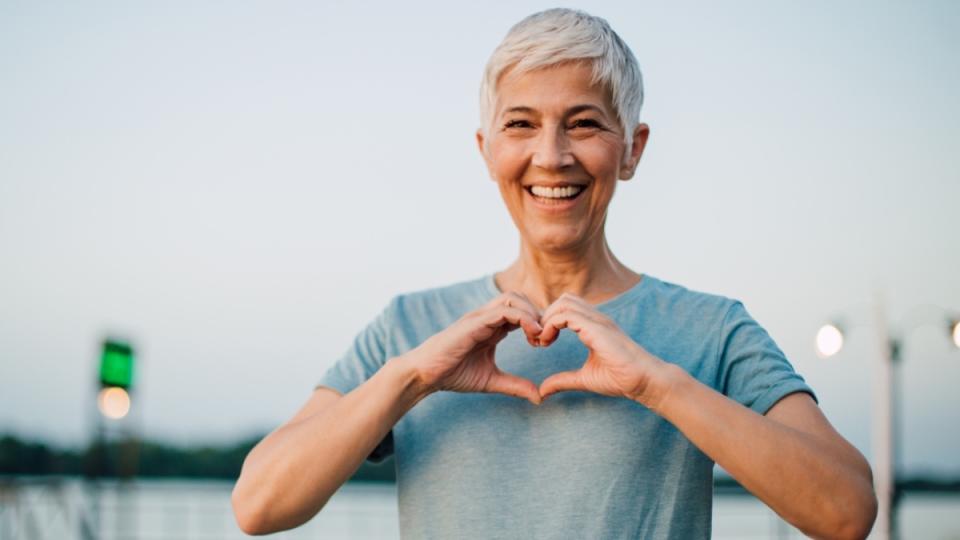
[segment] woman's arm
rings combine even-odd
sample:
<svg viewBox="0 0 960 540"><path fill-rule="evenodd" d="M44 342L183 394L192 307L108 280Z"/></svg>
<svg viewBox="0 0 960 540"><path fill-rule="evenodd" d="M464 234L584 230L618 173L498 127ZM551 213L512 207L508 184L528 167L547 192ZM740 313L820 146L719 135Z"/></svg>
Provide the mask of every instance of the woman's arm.
<svg viewBox="0 0 960 540"><path fill-rule="evenodd" d="M543 381L539 390L544 399L556 392L568 390L588 391L635 400L657 413L677 427L693 444L726 470L745 487L793 525L814 538L865 538L872 526L877 508L869 465L859 452L835 431L809 396L804 393L791 394L782 399L763 416L701 383L678 366L657 358L631 339L609 318L581 299L571 295L564 295L547 310L542 319L543 332L537 337L545 347L555 341L561 328L573 330L590 351L586 361L579 370L556 373Z"/></svg>
<svg viewBox="0 0 960 540"><path fill-rule="evenodd" d="M494 352L497 344L511 331L522 327L530 343L542 328L537 321L539 314L523 295L508 292L463 317L406 354L389 360L371 377L352 391L342 396L330 389L319 388L300 412L257 444L247 457L232 495L235 516L242 530L249 534L265 534L295 527L306 522L318 512L401 418L419 401L434 391L447 390L462 392L495 392L540 402L539 390L532 382L500 371L495 364Z"/></svg>
<svg viewBox="0 0 960 540"><path fill-rule="evenodd" d="M332 389L322 388L316 389L310 399L292 419L271 433L256 445L246 458L232 494L232 503L236 519L241 529L248 534L266 534L299 526L313 517L336 491L355 471L401 417L426 394L416 383L415 374L407 359L400 357L389 361L369 379L352 391L342 396Z"/></svg>
<svg viewBox="0 0 960 540"><path fill-rule="evenodd" d="M741 484L794 526L813 538L865 538L871 529L877 510L870 468L863 456L837 433L807 393L794 393L781 400L763 416L704 385L676 365L667 364L666 390L654 393L663 396L658 404L651 404L652 409L674 425L697 447L727 471Z"/></svg>

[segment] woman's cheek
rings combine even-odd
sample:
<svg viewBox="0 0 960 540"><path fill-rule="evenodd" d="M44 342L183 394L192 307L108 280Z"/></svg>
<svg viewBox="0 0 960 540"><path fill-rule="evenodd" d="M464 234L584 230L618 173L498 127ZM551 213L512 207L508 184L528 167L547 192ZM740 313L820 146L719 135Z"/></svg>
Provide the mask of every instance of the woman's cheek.
<svg viewBox="0 0 960 540"><path fill-rule="evenodd" d="M522 176L522 169L519 165L519 160L517 160L515 156L507 155L501 158L498 162L498 166L501 172L501 178L508 181L513 180L521 176Z"/></svg>

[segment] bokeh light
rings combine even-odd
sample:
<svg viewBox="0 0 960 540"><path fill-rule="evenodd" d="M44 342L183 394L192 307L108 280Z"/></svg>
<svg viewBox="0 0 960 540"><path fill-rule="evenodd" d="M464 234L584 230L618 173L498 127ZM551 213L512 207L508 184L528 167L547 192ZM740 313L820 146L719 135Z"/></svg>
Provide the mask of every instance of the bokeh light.
<svg viewBox="0 0 960 540"><path fill-rule="evenodd" d="M952 338L953 342L956 347L960 348L960 320L954 322L952 329Z"/></svg>
<svg viewBox="0 0 960 540"><path fill-rule="evenodd" d="M112 419L120 419L126 416L130 409L130 399L129 395L124 389L117 387L109 387L101 390L98 396L97 401L100 412L106 417Z"/></svg>
<svg viewBox="0 0 960 540"><path fill-rule="evenodd" d="M816 338L816 353L822 358L826 358L834 355L840 351L843 345L843 334L837 326L832 324L828 324L821 327L817 333Z"/></svg>

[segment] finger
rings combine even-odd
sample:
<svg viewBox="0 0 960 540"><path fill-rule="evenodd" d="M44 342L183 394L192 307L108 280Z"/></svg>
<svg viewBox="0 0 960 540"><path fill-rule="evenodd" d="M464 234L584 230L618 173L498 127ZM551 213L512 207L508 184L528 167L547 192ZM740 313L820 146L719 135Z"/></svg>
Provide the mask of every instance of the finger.
<svg viewBox="0 0 960 540"><path fill-rule="evenodd" d="M550 320L556 319L558 314L571 309L573 306L570 302L565 299L558 299L545 310L544 315L540 318L541 324L545 330L547 329L546 322ZM552 343L559 329L555 329L554 332L549 335L540 334L540 343Z"/></svg>
<svg viewBox="0 0 960 540"><path fill-rule="evenodd" d="M518 291L508 291L496 297L486 304L483 308L490 309L500 306L504 306L517 308L529 312L534 319L539 320L542 314L540 310L536 308L526 295Z"/></svg>
<svg viewBox="0 0 960 540"><path fill-rule="evenodd" d="M537 323L537 329L533 334L527 333L527 340L530 345L534 347L539 347L539 341L537 337L542 330L542 311L536 307L530 299L524 294L518 291L514 291L510 293L517 302L521 309L525 309L531 313Z"/></svg>
<svg viewBox="0 0 960 540"><path fill-rule="evenodd" d="M502 295L503 300L507 306L517 308L528 312L531 316L539 325L541 320L541 314L540 310L536 308L526 295L518 291L508 291ZM535 347L539 346L539 341L536 337L543 328L539 328L532 333L526 329L524 330L528 342L531 346Z"/></svg>
<svg viewBox="0 0 960 540"><path fill-rule="evenodd" d="M500 327L509 324L515 325L522 328L529 342L533 342L541 332L543 328L539 322L529 313L519 308L501 306L492 307L488 312L485 318L484 323L487 327L492 328Z"/></svg>
<svg viewBox="0 0 960 540"><path fill-rule="evenodd" d="M583 329L591 324L597 324L597 322L589 318L582 313L568 308L567 310L555 312L554 314L543 321L543 331L539 334L540 346L548 346L554 342L558 337L561 329L567 328L580 334Z"/></svg>
<svg viewBox="0 0 960 540"><path fill-rule="evenodd" d="M540 393L537 387L533 382L515 375L499 371L491 377L483 391L486 392L503 394L529 400L532 404L539 405L541 402L541 398Z"/></svg>
<svg viewBox="0 0 960 540"><path fill-rule="evenodd" d="M583 385L579 370L574 370L555 373L543 381L539 389L539 393L542 399L545 399L551 395L559 392L575 390L587 391Z"/></svg>
<svg viewBox="0 0 960 540"><path fill-rule="evenodd" d="M509 291L503 293L491 300L478 311L495 311L504 306L519 309L528 312L538 325L541 318L541 312L530 302L528 297L519 291ZM538 341L534 338L540 331L525 329L526 339L531 346L538 346Z"/></svg>
<svg viewBox="0 0 960 540"><path fill-rule="evenodd" d="M510 300L512 306L524 309L531 313L535 318L539 319L542 315L542 311L535 306L528 296L519 291L511 291L506 293Z"/></svg>
<svg viewBox="0 0 960 540"><path fill-rule="evenodd" d="M508 291L499 296L503 302L512 307L517 307L529 311L531 315L540 316L540 311L530 300L528 296L519 291Z"/></svg>
<svg viewBox="0 0 960 540"><path fill-rule="evenodd" d="M563 293L558 299L545 310L541 318L541 322L558 311L573 309L580 311L589 317L598 320L606 316L598 311L596 306L577 296L570 293Z"/></svg>
<svg viewBox="0 0 960 540"><path fill-rule="evenodd" d="M552 303L545 311L540 321L544 321L552 317L561 312L571 310L578 310L583 311L582 307L573 299L574 297L568 293L565 293Z"/></svg>
<svg viewBox="0 0 960 540"><path fill-rule="evenodd" d="M541 317L541 321L545 320L557 312L568 307L566 299L561 296L547 307L544 311Z"/></svg>
<svg viewBox="0 0 960 540"><path fill-rule="evenodd" d="M495 328L492 335L487 339L487 343L496 346L501 341L513 330L517 328L517 326L512 324L508 324Z"/></svg>

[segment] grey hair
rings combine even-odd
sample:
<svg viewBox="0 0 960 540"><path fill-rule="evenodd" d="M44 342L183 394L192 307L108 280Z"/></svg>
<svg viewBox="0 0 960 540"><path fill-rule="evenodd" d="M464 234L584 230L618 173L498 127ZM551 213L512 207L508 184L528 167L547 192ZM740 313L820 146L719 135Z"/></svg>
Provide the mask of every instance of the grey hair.
<svg viewBox="0 0 960 540"><path fill-rule="evenodd" d="M567 62L587 60L592 63L592 84L600 84L608 90L627 145L631 144L633 131L638 123L643 100L643 88L642 77L638 62L627 45L612 29L606 20L578 10L553 8L530 15L513 26L491 56L486 66L480 89L480 114L483 133L488 135L493 119L497 95L497 85L501 76L509 70L515 75Z"/></svg>

